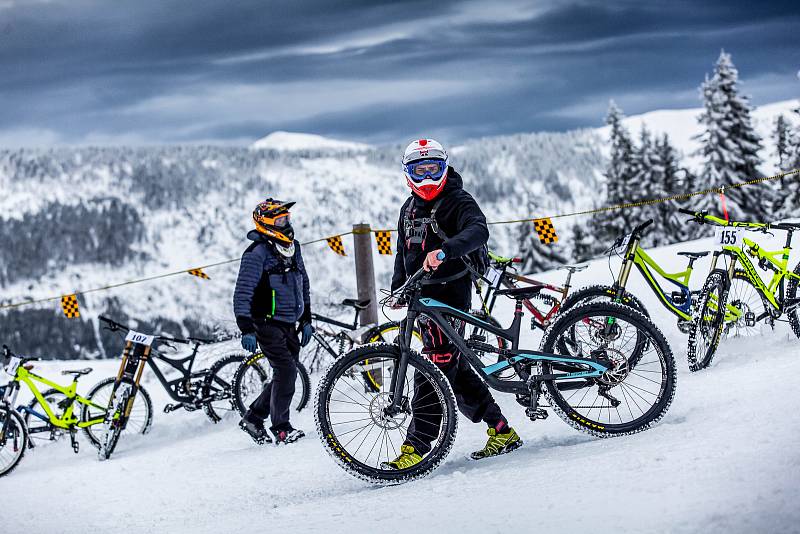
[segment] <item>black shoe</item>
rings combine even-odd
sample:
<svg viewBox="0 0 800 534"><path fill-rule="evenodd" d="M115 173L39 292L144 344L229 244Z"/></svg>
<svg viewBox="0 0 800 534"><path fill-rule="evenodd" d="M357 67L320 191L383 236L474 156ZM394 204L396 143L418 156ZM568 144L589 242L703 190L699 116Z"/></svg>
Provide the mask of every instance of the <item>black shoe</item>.
<svg viewBox="0 0 800 534"><path fill-rule="evenodd" d="M304 432L301 430L292 428L291 426L287 426L286 428L278 430L272 428L271 430L275 437L275 441L276 445L293 443L305 436Z"/></svg>
<svg viewBox="0 0 800 534"><path fill-rule="evenodd" d="M268 434L264 426L263 421L256 417L249 411L244 415L239 424L239 427L251 437L256 444L261 445L273 442Z"/></svg>

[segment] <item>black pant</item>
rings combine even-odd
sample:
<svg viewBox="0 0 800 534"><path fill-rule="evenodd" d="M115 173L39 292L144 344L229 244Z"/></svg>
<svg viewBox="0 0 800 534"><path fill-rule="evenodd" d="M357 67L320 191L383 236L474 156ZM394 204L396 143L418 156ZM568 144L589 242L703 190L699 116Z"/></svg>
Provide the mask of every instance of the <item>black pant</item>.
<svg viewBox="0 0 800 534"><path fill-rule="evenodd" d="M469 364L460 358L460 353L433 321L422 315L419 320L419 325L422 335L425 355L434 362L447 378L453 389L459 410L473 422L483 421L493 428L505 420L500 409L483 380L473 371ZM414 377L415 392L412 401L413 418L408 428L406 443L413 446L421 456L431 451L431 444L439 434L441 423L441 405L431 384L416 371ZM465 322L455 319L449 319L458 334L463 335Z"/></svg>
<svg viewBox="0 0 800 534"><path fill-rule="evenodd" d="M269 362L273 373L273 380L266 383L260 395L250 406L250 412L255 416L263 420L271 415L272 431L286 430L290 427L289 420L290 404L295 391L295 386L300 345L295 326L291 324L272 321L265 323L256 323L256 334L258 342L263 353Z"/></svg>

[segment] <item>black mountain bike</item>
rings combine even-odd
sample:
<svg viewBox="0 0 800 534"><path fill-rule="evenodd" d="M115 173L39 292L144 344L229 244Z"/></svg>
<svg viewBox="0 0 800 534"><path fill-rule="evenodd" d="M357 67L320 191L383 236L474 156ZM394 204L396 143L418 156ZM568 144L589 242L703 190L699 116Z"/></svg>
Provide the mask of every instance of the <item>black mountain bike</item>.
<svg viewBox="0 0 800 534"><path fill-rule="evenodd" d="M114 413L120 413L118 419L111 419L102 427L86 427L86 435L100 450L100 459L107 459L112 454L120 435L127 425L138 393L145 393L139 386L145 363L149 366L166 392L177 403L164 406L164 412L168 413L182 408L188 411L203 409L208 418L215 424L233 412L232 395L231 391L233 375L245 357L237 355L228 355L218 360L207 369L193 370L199 347L215 341L197 338L184 339L141 334L118 322L101 316L100 320L106 324L106 328L113 332L127 332L126 342L118 375L104 379L94 386L87 396L97 404L110 407L105 417L114 417ZM171 358L152 348L155 343L172 347L172 343L193 345L191 354L181 358ZM156 363L156 359L166 364L180 375L169 380ZM85 405L86 418L91 419L99 415L91 413L94 409ZM152 413L152 405L149 396L145 394L148 415ZM147 421L147 429L152 421Z"/></svg>
<svg viewBox="0 0 800 534"><path fill-rule="evenodd" d="M400 483L427 475L445 459L454 442L457 426L456 400L451 386L438 367L409 347L413 325L420 314L428 316L457 347L461 355L493 390L514 394L531 420L545 419L548 413L540 403L542 395L559 417L575 428L602 438L644 431L663 417L673 399L676 382L676 370L673 355L662 333L646 316L623 304L603 301L576 306L560 314L545 332L539 350L519 348L524 299L536 298L543 286L500 289L495 293L515 299L514 319L509 328L498 327L431 298L419 298L423 280L429 275L420 269L395 294L409 302L406 318L401 324L401 343L362 346L336 361L323 376L317 392L315 414L318 431L325 448L344 469L355 476L374 483ZM385 464L399 453L413 416L428 423L423 426L439 428L437 435L426 435L433 448L419 463L407 469L395 470ZM480 339L461 337L450 323L455 321L478 327L509 342L510 348L501 349ZM358 379L365 370L382 377L378 391L364 391ZM503 360L484 366L475 350L499 354ZM520 380L501 380L497 375L512 366ZM422 387L428 394L416 395ZM643 336L647 343L637 342Z"/></svg>
<svg viewBox="0 0 800 534"><path fill-rule="evenodd" d="M369 300L344 299L340 305L354 309L353 323L346 323L320 314L312 313L315 329L311 342L301 351L301 358L307 362L312 371L318 371L326 362L326 356L334 361L358 345L379 342L393 343L398 340L400 329L399 323L390 321L377 325L358 326L360 313L370 304ZM266 383L272 381L272 371L263 355L259 352L249 357L237 371L234 380L234 404L242 415L260 393ZM310 397L310 381L307 370L302 362L298 362L298 384L292 405L298 412L305 407ZM362 376L365 388L372 389L381 387L372 375L365 372ZM420 351L422 345L420 333L415 328L413 348Z"/></svg>

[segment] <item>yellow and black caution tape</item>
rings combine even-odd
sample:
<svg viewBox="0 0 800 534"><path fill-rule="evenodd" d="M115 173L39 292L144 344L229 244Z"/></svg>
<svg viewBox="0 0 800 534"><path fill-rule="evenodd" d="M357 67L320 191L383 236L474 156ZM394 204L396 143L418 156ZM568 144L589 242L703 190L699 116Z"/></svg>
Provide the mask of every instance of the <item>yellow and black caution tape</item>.
<svg viewBox="0 0 800 534"><path fill-rule="evenodd" d="M725 189L735 189L750 185L781 179L789 176L800 175L800 169L795 169L767 177L758 178L722 187L652 199L591 209L552 215L545 217L538 217L488 222L489 225L496 225L513 224L549 220L552 227L552 219L594 214L614 210L618 210L672 201L684 200L697 196L723 193ZM241 258L235 258L201 266L123 282L75 292L71 296L103 291L125 286L141 283L197 271L201 272L206 269L228 264L239 262ZM341 238L354 233L350 231L301 243L303 245L313 244L325 241L333 251L342 256L346 255ZM0 310L59 300L70 296L59 295L38 299L34 299L5 304L0 304ZM396 229L373 230L378 240L378 234L385 236L397 231ZM558 239L554 230L546 237L554 242ZM75 302L75 313L79 314L76 297Z"/></svg>

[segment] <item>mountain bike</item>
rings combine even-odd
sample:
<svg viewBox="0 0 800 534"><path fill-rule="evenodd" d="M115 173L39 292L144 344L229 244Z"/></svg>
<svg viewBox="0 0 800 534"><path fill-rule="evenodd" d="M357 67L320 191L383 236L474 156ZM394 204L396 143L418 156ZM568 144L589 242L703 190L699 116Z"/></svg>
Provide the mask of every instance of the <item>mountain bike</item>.
<svg viewBox="0 0 800 534"><path fill-rule="evenodd" d="M3 356L8 362L6 371L12 378L10 382L2 388L2 407L13 408L20 390L20 384L25 384L33 395L33 399L26 405L17 406L16 412L22 415L26 439L20 443L31 449L49 442L57 441L65 434L69 435L72 449L75 453L79 453L78 431L101 425L105 417L105 406L99 404L90 392L86 397L76 394L79 377L90 373L93 369L89 368L62 371L62 375L70 375L74 378L70 385L64 386L56 383L33 372L33 362L40 358L19 358L4 345ZM151 408L147 392L143 390L143 414L134 418L129 427L130 431L144 433L149 429ZM16 464L12 465L4 454L0 452L0 476L11 471ZM41 392L36 385L37 382L51 388ZM13 416L3 416L4 424L12 422ZM94 415L89 415L89 409L94 410ZM20 451L18 461L20 460L24 451ZM6 444L0 443L1 451ZM16 436L21 436L20 432L15 432Z"/></svg>
<svg viewBox="0 0 800 534"><path fill-rule="evenodd" d="M692 372L706 368L711 364L722 336L729 324L721 309L729 309L729 300L733 299L749 323L755 324L763 321L771 327L785 314L793 331L800 339L800 322L798 318L798 282L800 278L800 262L789 272L788 267L793 232L800 230L800 223L768 223L737 221L727 221L704 212L693 212L689 210L679 210L689 215L699 224L710 224L720 227L716 233L716 239L728 261L727 268L714 268L709 274L701 290L697 309L691 327L687 356ZM766 250L757 243L743 235L743 231L768 233L772 230L786 231L784 248L774 251ZM732 294L731 287L736 280L745 280L752 287L751 298L744 300ZM756 259L759 269L773 272L769 282L764 282L750 258Z"/></svg>
<svg viewBox="0 0 800 534"><path fill-rule="evenodd" d="M532 421L546 418L548 413L540 403L542 394L555 413L574 428L602 438L644 431L663 417L673 399L677 377L672 353L662 333L644 315L623 304L606 301L592 302L561 313L545 332L539 350L519 348L524 299L536 298L544 286L497 289L496 294L508 296L515 301L514 318L509 328L498 327L431 298L421 298L422 282L431 275L420 269L391 297L408 303L406 318L401 323L400 344L375 344L357 348L337 360L321 378L316 398L315 415L318 432L326 450L348 473L373 483L395 484L425 476L442 463L453 445L457 428L456 400L449 382L433 362L410 348L411 334L416 320L422 313L432 320L491 389L514 394ZM439 430L436 435L426 435L432 442L431 450L414 466L397 471L387 466L406 437L411 419L416 418ZM508 341L510 348L501 349L482 340L462 337L452 325L460 322L479 327ZM360 374L368 369L382 377L380 390L365 392L359 386ZM488 365L482 363L475 350L499 354L504 360ZM510 381L497 378L498 373L513 366L520 380ZM558 341L572 330L578 340L565 344L570 349L560 352ZM648 340L643 352L635 340L641 335ZM420 397L415 393L424 388L428 393Z"/></svg>
<svg viewBox="0 0 800 534"><path fill-rule="evenodd" d="M399 333L399 323L391 321L376 325L358 326L360 313L370 304L369 300L344 299L340 305L354 309L354 317L352 323L347 323L316 313L312 313L315 329L312 340L302 353L312 370L318 370L323 362L323 355L328 354L334 361L357 345L368 343L396 341ZM264 386L272 380L272 372L262 353L258 352L248 358L242 366L238 369L234 378L234 403L238 411L243 414L262 391ZM302 362L298 362L298 377L300 387L293 398L293 406L298 412L305 407L310 397L310 380L306 369ZM366 389L379 388L378 378L372 376L368 371L361 375ZM421 348L422 343L419 331L414 331L415 347Z"/></svg>
<svg viewBox="0 0 800 534"><path fill-rule="evenodd" d="M695 308L700 294L700 290L691 290L689 285L695 262L699 259L709 255L708 251L695 252L689 251L681 251L676 253L689 259L684 271L672 273L666 271L642 248L640 243L647 228L654 223L651 219L637 226L628 234L619 238L609 250L610 255L621 252L622 264L613 285L595 285L580 289L574 293L565 308L597 298L607 298L630 305L649 316L644 304L626 289L633 266L636 267L660 302L666 309L676 316L678 329L684 333L689 333ZM752 318L737 305L742 299L738 297L726 307L724 322L731 326L727 332L731 335L741 333L745 329L752 325ZM747 284L744 280L734 288L737 295L747 293ZM671 292L658 283L657 275L676 287ZM715 268L721 251L713 251L709 273Z"/></svg>

